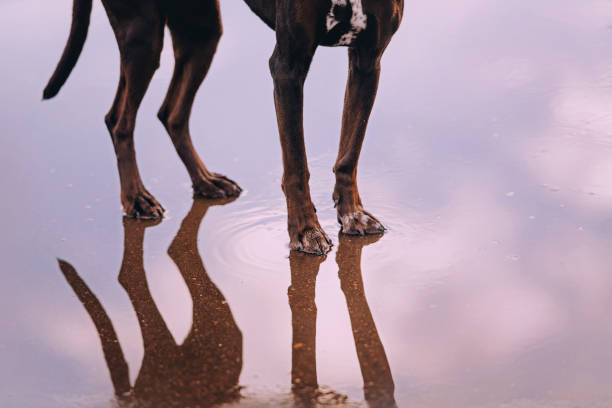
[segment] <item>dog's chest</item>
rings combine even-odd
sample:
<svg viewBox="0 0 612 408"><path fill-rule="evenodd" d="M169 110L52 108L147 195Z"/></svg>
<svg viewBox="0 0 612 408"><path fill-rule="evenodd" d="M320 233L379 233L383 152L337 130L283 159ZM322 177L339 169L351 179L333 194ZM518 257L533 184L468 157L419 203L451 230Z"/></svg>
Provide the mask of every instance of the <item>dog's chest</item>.
<svg viewBox="0 0 612 408"><path fill-rule="evenodd" d="M331 0L331 7L326 17L326 27L329 46L348 46L352 45L362 31L366 30L367 26L367 18L363 8L362 0Z"/></svg>

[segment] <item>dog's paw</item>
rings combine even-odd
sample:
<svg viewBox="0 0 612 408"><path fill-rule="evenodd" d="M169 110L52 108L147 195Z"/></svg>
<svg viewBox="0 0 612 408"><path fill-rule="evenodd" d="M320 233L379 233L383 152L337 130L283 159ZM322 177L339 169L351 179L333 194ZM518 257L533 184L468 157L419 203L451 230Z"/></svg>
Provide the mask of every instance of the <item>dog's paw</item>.
<svg viewBox="0 0 612 408"><path fill-rule="evenodd" d="M147 219L155 219L162 218L165 210L161 204L144 188L135 193L127 195L124 201L124 207L126 216L134 218Z"/></svg>
<svg viewBox="0 0 612 408"><path fill-rule="evenodd" d="M331 251L333 244L331 240L322 229L323 228L316 226L318 227L312 227L306 228L303 232L291 238L290 249L296 251L317 255L325 255Z"/></svg>
<svg viewBox="0 0 612 408"><path fill-rule="evenodd" d="M239 187L237 183L223 175L215 173L212 173L210 176L193 185L194 197L199 198L218 199L223 198L238 197L242 191L241 187Z"/></svg>
<svg viewBox="0 0 612 408"><path fill-rule="evenodd" d="M341 232L348 235L359 235L382 234L387 229L375 217L366 211L360 210L343 215L339 215L338 220L342 227Z"/></svg>

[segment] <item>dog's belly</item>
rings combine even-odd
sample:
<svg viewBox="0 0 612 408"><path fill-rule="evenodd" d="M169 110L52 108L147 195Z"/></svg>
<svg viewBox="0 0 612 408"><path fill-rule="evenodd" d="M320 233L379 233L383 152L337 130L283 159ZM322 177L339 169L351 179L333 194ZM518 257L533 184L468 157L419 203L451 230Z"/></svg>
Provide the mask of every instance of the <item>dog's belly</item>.
<svg viewBox="0 0 612 408"><path fill-rule="evenodd" d="M349 46L353 44L358 37L367 27L367 17L363 10L362 0L331 0L331 7L326 17L326 25L325 23L326 33L322 45L333 46Z"/></svg>

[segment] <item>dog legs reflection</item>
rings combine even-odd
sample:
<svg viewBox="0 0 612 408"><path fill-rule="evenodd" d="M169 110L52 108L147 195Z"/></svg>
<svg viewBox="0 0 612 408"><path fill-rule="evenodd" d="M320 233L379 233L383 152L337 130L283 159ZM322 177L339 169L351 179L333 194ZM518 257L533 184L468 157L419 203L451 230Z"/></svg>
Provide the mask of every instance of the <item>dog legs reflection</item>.
<svg viewBox="0 0 612 408"><path fill-rule="evenodd" d="M339 275L342 290L345 296L350 317L352 330L364 384L364 393L366 401L373 407L392 407L396 406L394 398L394 383L387 357L376 327L365 295L361 269L361 262L362 248L379 240L380 236L353 237L341 234L339 240L340 242L336 258L339 269Z"/></svg>
<svg viewBox="0 0 612 408"><path fill-rule="evenodd" d="M304 253L292 251L290 256L291 284L288 291L289 302L292 313L292 327L293 331L292 348L292 388L297 402L304 407L314 405L319 391L316 368L316 324L317 310L315 302L315 286L320 264L327 258L309 255Z"/></svg>
<svg viewBox="0 0 612 408"><path fill-rule="evenodd" d="M100 339L105 359L110 372L111 379L116 395L122 396L130 392L131 388L129 377L129 372L127 363L125 359L114 328L110 319L100 302L81 278L73 267L65 261L59 260L60 269L90 316L94 323Z"/></svg>
<svg viewBox="0 0 612 408"><path fill-rule="evenodd" d="M197 248L197 236L200 224L211 202L196 199L168 251L183 276L193 300L193 322L189 333L181 345L176 344L149 291L143 263L143 242L145 229L157 223L124 218L125 247L119 280L125 289L136 312L144 343L144 355L142 365L133 387L130 386L127 366L110 320L100 303L71 266L60 260L60 267L67 280L85 307L97 328L116 394L124 395L131 390L130 398L138 404L146 406L210 406L239 399L239 388L238 383L242 367L242 335L235 322L228 304L221 293L208 276Z"/></svg>
<svg viewBox="0 0 612 408"><path fill-rule="evenodd" d="M397 406L394 397L394 383L385 351L379 336L365 295L361 269L361 256L363 247L377 241L381 237L377 235L357 237L340 234L340 242L336 258L342 290L345 296L350 317L353 335L364 384L364 397L371 407L391 408ZM316 326L317 310L315 302L315 285L320 265L326 259L292 251L290 256L291 284L288 291L289 301L292 313L293 338L292 351L292 385L297 404L305 407L316 406L320 398L341 400L347 398L335 393L320 393L318 384L316 366Z"/></svg>

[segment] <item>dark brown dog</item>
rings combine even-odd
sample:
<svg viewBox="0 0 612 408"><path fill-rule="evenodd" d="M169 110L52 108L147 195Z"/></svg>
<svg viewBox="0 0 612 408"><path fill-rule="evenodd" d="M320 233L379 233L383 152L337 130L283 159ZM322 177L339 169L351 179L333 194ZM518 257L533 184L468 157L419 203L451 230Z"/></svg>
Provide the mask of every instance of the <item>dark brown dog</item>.
<svg viewBox="0 0 612 408"><path fill-rule="evenodd" d="M335 166L336 184L333 196L342 230L346 234L375 234L384 232L382 224L363 208L356 183L357 164L368 121L377 91L382 54L400 24L404 0L245 0L249 7L269 26L276 31L277 43L270 62L284 166L282 186L287 201L290 248L310 253L323 254L330 250L331 242L319 224L309 192L309 174L303 137L303 85L317 46L348 45L350 64L339 151ZM214 198L236 196L242 191L237 184L226 177L208 170L193 147L189 130L189 119L195 95L209 68L222 32L218 0L102 0L118 42L121 58L120 80L114 102L105 119L116 152L121 186L121 198L126 214L134 217L153 218L162 216L163 208L144 187L137 167L133 143L133 135L137 110L159 62L165 24L170 28L175 56L175 69L167 95L158 113L191 177L195 196ZM43 98L48 99L56 95L76 63L84 44L93 0L74 0L72 27L66 47L55 71L44 91Z"/></svg>

